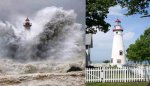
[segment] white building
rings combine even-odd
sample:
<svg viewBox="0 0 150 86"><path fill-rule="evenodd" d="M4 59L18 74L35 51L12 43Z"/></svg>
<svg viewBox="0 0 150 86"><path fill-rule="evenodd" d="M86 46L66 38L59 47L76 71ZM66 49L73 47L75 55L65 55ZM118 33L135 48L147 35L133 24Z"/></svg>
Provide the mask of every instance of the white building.
<svg viewBox="0 0 150 86"><path fill-rule="evenodd" d="M123 37L122 38L123 34L122 36L123 30L121 26L121 22L118 18L115 22L116 22L116 26L115 24L113 31L114 35L113 41L112 52L111 60L112 64L117 65L122 65L126 63L125 56L125 52L124 48Z"/></svg>

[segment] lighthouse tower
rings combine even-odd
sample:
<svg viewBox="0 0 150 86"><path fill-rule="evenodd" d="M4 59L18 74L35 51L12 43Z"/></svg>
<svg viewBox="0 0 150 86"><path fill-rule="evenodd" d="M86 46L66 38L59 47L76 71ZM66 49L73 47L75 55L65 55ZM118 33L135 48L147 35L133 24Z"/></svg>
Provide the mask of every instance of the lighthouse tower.
<svg viewBox="0 0 150 86"><path fill-rule="evenodd" d="M115 65L121 65L125 64L125 53L123 41L123 37L122 36L123 30L121 26L121 22L118 18L115 22L116 22L116 26L115 24L113 31L114 35L113 42L112 51L111 62Z"/></svg>
<svg viewBox="0 0 150 86"><path fill-rule="evenodd" d="M30 30L30 28L32 25L30 22L29 18L27 17L24 24L22 25L24 26L26 30Z"/></svg>

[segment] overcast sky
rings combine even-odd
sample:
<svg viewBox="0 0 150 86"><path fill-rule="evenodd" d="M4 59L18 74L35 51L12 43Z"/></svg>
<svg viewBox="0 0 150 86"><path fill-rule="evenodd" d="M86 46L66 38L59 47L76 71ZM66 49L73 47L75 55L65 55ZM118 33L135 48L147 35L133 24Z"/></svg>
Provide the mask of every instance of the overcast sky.
<svg viewBox="0 0 150 86"><path fill-rule="evenodd" d="M20 15L25 15L30 17L33 14L41 9L45 8L46 7L54 6L58 7L62 7L66 10L70 10L73 9L77 15L77 22L83 24L84 24L85 20L84 17L85 19L85 0L1 0L0 3L0 20L6 20L10 21L11 19L11 22L14 17L15 19L15 16Z"/></svg>

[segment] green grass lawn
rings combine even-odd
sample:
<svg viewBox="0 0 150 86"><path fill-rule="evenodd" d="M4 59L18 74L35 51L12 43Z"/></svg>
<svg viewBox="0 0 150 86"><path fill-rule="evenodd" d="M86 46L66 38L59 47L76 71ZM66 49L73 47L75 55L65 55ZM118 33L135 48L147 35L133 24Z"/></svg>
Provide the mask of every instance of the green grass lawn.
<svg viewBox="0 0 150 86"><path fill-rule="evenodd" d="M86 83L86 86L148 86L148 82L133 82L131 83Z"/></svg>

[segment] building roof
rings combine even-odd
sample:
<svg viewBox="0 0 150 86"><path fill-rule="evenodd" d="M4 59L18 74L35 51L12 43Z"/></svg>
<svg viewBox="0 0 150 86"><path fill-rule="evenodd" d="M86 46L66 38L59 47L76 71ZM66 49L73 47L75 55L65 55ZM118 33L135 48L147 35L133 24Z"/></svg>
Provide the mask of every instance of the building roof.
<svg viewBox="0 0 150 86"><path fill-rule="evenodd" d="M121 22L118 18L115 22Z"/></svg>
<svg viewBox="0 0 150 86"><path fill-rule="evenodd" d="M28 17L27 17L25 21L30 21Z"/></svg>

